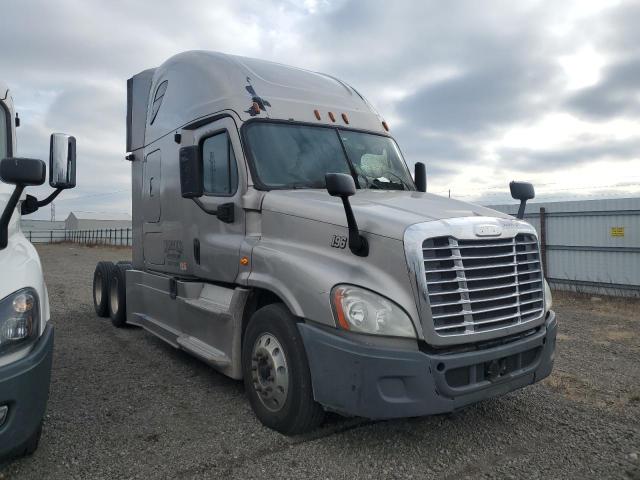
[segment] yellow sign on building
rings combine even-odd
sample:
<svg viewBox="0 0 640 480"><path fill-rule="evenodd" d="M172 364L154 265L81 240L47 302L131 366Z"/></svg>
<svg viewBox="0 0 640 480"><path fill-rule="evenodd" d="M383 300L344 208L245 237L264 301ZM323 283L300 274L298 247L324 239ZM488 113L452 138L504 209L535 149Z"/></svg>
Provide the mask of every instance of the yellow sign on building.
<svg viewBox="0 0 640 480"><path fill-rule="evenodd" d="M611 227L610 233L612 237L624 237L624 227Z"/></svg>

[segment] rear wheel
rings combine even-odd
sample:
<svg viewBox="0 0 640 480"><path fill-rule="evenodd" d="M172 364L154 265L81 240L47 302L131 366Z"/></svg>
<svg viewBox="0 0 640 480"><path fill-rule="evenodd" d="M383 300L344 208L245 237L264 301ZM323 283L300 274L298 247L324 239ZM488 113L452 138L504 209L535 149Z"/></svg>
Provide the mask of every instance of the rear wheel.
<svg viewBox="0 0 640 480"><path fill-rule="evenodd" d="M126 325L126 290L125 273L127 269L127 265L119 264L115 266L115 267L110 278L109 299L109 311L112 324L116 327L121 328Z"/></svg>
<svg viewBox="0 0 640 480"><path fill-rule="evenodd" d="M270 304L256 311L252 317L245 333L242 354L244 384L251 405L257 417L264 425L285 434L292 435L311 431L320 425L324 417L324 412L321 406L314 401L309 367L302 339L296 325L296 319L283 304Z"/></svg>
<svg viewBox="0 0 640 480"><path fill-rule="evenodd" d="M112 262L104 261L99 261L94 272L93 285L93 296L94 306L96 313L99 317L109 317L109 283L114 270L116 267Z"/></svg>

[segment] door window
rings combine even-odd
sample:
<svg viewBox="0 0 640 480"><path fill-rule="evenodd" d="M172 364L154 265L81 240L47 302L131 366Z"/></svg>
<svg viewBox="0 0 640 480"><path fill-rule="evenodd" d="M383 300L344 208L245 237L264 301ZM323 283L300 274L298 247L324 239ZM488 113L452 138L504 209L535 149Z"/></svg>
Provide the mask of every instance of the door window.
<svg viewBox="0 0 640 480"><path fill-rule="evenodd" d="M161 83L156 90L153 101L151 115L151 119L150 124L153 124L157 115L161 105L168 86L168 81L166 80Z"/></svg>
<svg viewBox="0 0 640 480"><path fill-rule="evenodd" d="M0 159L5 158L8 154L8 150L9 134L10 130L7 124L7 120L8 116L4 107L0 103Z"/></svg>
<svg viewBox="0 0 640 480"><path fill-rule="evenodd" d="M228 133L225 131L212 136L205 139L202 145L202 153L204 190L205 194L224 196L232 196L237 190L238 177L236 160Z"/></svg>

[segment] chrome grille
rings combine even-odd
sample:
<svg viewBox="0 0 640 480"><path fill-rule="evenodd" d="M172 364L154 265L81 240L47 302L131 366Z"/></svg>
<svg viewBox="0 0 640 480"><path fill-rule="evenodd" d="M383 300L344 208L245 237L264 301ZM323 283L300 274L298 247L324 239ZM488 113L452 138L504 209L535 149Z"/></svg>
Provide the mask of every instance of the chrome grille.
<svg viewBox="0 0 640 480"><path fill-rule="evenodd" d="M468 334L512 326L540 318L544 312L543 281L537 238L531 234L519 234L512 238L473 240L459 240L450 236L444 236L426 239L422 245L427 290L435 331L441 336Z"/></svg>

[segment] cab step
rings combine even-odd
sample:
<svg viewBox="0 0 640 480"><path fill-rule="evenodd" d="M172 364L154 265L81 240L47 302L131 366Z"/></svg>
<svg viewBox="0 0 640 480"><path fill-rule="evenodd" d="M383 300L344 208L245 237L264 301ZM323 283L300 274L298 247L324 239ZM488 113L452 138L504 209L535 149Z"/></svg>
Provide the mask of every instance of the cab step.
<svg viewBox="0 0 640 480"><path fill-rule="evenodd" d="M179 346L183 349L212 365L218 367L226 367L231 364L231 360L225 353L191 336L181 336L176 339Z"/></svg>

